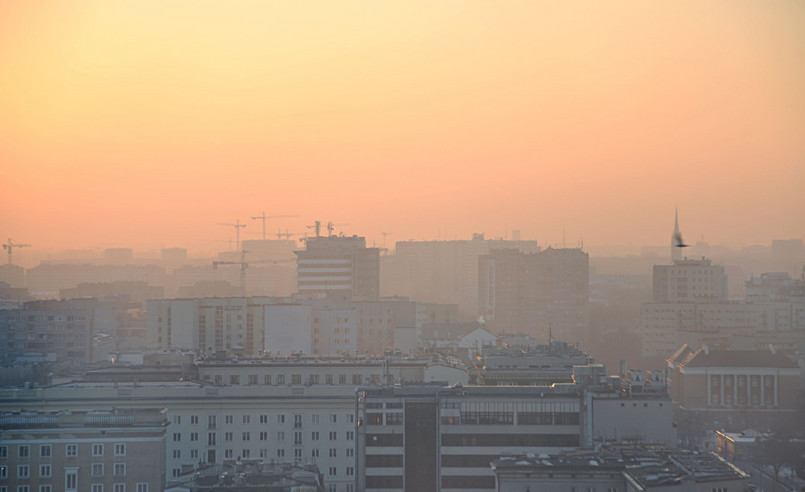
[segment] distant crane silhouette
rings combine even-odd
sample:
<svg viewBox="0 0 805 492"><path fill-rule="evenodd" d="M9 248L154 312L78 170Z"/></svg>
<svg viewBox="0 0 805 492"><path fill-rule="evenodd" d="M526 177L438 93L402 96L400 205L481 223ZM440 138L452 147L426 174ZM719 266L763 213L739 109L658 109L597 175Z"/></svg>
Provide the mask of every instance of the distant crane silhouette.
<svg viewBox="0 0 805 492"><path fill-rule="evenodd" d="M240 250L240 238L239 240L240 233L240 229L246 227L246 224L240 224L239 219L234 223L218 223L218 225L221 225L235 227L236 231L236 250Z"/></svg>
<svg viewBox="0 0 805 492"><path fill-rule="evenodd" d="M10 237L6 243L1 246L8 252L7 257L8 257L7 262L10 266L12 263L12 253L14 248L31 247L31 244L15 243Z"/></svg>
<svg viewBox="0 0 805 492"><path fill-rule="evenodd" d="M262 230L263 240L267 240L266 231L266 227L267 219L286 218L291 218L298 217L298 215L279 215L267 216L264 210L261 216L252 216L251 219L254 220L262 220Z"/></svg>
<svg viewBox="0 0 805 492"><path fill-rule="evenodd" d="M265 264L277 264L287 262L296 261L296 258L276 260L266 260L246 262L246 254L247 252L244 248L241 252L239 261L221 260L212 262L213 269L217 269L219 265L241 265L240 276L240 285L241 293L245 298L246 294L246 270L250 264L258 264L256 263Z"/></svg>

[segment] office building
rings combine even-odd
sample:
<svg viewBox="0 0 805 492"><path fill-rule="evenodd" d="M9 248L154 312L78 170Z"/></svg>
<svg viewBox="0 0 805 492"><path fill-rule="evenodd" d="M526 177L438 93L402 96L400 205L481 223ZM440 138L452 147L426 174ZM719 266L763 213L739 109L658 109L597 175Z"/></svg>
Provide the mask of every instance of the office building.
<svg viewBox="0 0 805 492"><path fill-rule="evenodd" d="M293 252L297 255L297 292L311 297L321 297L333 293L348 295L357 300L376 300L380 294L380 264L378 248L367 248L365 238L356 236L348 237L332 236L326 237L319 236L306 239L306 250Z"/></svg>

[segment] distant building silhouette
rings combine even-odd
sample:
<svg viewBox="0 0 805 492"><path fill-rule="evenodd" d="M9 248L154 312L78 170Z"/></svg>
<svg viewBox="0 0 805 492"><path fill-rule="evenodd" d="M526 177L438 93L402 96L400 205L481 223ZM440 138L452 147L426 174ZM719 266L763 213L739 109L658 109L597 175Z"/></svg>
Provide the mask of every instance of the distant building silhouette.
<svg viewBox="0 0 805 492"><path fill-rule="evenodd" d="M510 249L493 251L489 254L481 256L479 262L479 313L493 333L526 333L546 342L551 335L556 338L573 342L580 341L586 334L589 323L589 255L578 248L550 248L542 252L529 254Z"/></svg>

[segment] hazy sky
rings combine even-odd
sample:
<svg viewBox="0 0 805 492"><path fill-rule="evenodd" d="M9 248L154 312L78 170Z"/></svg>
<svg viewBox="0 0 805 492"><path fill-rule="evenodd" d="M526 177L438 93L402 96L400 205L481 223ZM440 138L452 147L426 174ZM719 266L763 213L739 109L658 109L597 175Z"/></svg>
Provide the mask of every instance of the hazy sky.
<svg viewBox="0 0 805 492"><path fill-rule="evenodd" d="M256 238L261 225L247 217L262 213L300 215L268 226L301 232L316 219L350 224L336 228L382 242L381 231L393 233L388 240L468 237L474 231L497 237L519 228L524 238L558 243L564 227L569 241L583 237L586 245L667 243L678 203L683 231L691 240L750 243L805 236L805 2L801 1L393 1L103 1L92 2L0 1L0 236L46 248L185 246L204 249L235 234L216 222L248 221L243 238Z"/></svg>

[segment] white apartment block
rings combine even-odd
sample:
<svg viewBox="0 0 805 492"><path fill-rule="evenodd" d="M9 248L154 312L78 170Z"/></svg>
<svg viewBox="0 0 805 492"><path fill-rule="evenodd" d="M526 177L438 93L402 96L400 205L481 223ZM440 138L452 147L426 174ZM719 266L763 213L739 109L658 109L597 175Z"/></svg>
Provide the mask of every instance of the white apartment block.
<svg viewBox="0 0 805 492"><path fill-rule="evenodd" d="M682 260L675 260L672 265L655 265L653 273L653 302L710 302L727 300L727 277L723 266L717 265L712 265L709 259L703 258L699 260L686 258Z"/></svg>

